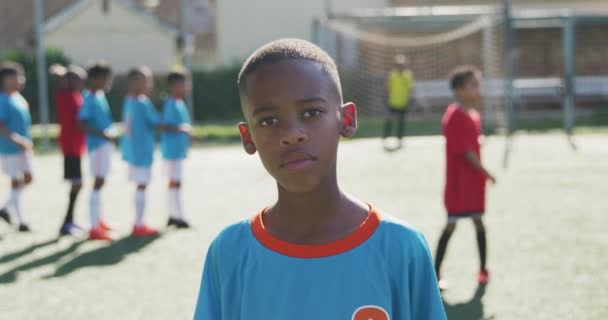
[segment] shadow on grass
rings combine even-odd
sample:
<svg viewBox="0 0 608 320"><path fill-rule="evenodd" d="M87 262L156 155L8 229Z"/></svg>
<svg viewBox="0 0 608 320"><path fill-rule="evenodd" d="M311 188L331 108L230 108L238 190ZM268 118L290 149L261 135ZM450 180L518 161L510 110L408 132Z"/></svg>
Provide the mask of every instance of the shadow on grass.
<svg viewBox="0 0 608 320"><path fill-rule="evenodd" d="M129 236L120 239L111 243L106 246L90 251L84 253L71 260L64 263L57 268L54 273L48 276L47 278L58 277L62 277L82 268L100 266L108 266L116 264L123 260L129 254L139 251L161 237L159 236L148 237L142 238L138 238Z"/></svg>
<svg viewBox="0 0 608 320"><path fill-rule="evenodd" d="M72 259L58 266L54 273L43 278L63 277L81 268L100 266L108 266L116 264L122 261L127 255L139 251L161 237L160 236L141 238L137 238L129 236L109 243L106 246L79 254ZM73 243L66 248L18 266L1 274L0 275L0 284L5 284L17 281L18 277L18 273L48 265L53 265L63 258L75 252L87 240L80 240ZM57 242L57 240L51 240L34 245L25 249L11 254L7 257L2 258L5 262L31 252L40 247L50 245Z"/></svg>
<svg viewBox="0 0 608 320"><path fill-rule="evenodd" d="M71 245L64 249L43 257L34 260L18 266L0 275L0 284L4 284L14 282L17 280L17 276L19 272L21 272L51 264L56 262L63 257L68 255L72 253L81 245L86 241L82 240L77 242L72 243ZM37 248L41 247L41 244L49 245L58 241L55 239L36 245L16 253L12 254L14 256L19 253L22 255L33 251Z"/></svg>
<svg viewBox="0 0 608 320"><path fill-rule="evenodd" d="M0 257L0 263L6 263L19 258L22 256L29 254L33 252L37 249L45 247L49 245L51 245L58 242L58 241L57 237L56 239L52 239L39 243L34 244L19 251L18 251L4 255Z"/></svg>
<svg viewBox="0 0 608 320"><path fill-rule="evenodd" d="M494 319L494 316L486 316L484 313L484 306L482 300L486 290L486 285L480 285L475 292L474 296L468 301L463 303L449 304L444 299L444 305L448 320L485 320Z"/></svg>

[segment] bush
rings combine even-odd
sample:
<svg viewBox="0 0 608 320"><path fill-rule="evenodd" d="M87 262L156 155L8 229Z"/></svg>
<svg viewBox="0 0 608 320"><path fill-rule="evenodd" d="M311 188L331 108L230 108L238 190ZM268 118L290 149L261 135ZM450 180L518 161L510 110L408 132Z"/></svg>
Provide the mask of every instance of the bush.
<svg viewBox="0 0 608 320"><path fill-rule="evenodd" d="M208 71L195 71L193 74L193 96L195 103L195 115L197 120L228 120L241 119L242 117L240 106L240 99L237 84L237 79L240 68L237 64L232 66Z"/></svg>
<svg viewBox="0 0 608 320"><path fill-rule="evenodd" d="M240 68L237 64L232 66L208 71L195 71L192 76L193 80L194 113L196 121L220 121L241 119L240 100L236 82ZM23 94L29 103L33 122L40 123L39 111L38 86L36 70L36 58L30 54L16 51L8 51L1 59L18 62L23 65L26 73L27 81ZM125 75L115 75L113 79L113 85L107 96L112 112L114 121L119 121L124 98L127 91L127 81ZM155 75L155 88L151 98L159 111L167 94L166 75ZM57 121L56 109L53 102L53 93L57 86L56 79L47 74L48 78L49 106L49 118L52 123ZM58 49L48 49L46 53L47 66L56 63L67 65L71 61Z"/></svg>

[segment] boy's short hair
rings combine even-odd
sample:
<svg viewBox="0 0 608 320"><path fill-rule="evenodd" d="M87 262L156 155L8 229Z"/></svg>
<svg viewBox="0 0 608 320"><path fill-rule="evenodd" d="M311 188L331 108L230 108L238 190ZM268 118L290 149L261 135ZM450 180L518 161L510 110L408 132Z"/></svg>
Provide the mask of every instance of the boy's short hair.
<svg viewBox="0 0 608 320"><path fill-rule="evenodd" d="M72 64L67 67L66 77L71 78L78 78L84 80L87 78L87 72L81 67L77 65Z"/></svg>
<svg viewBox="0 0 608 320"><path fill-rule="evenodd" d="M167 82L169 86L171 86L175 84L186 80L188 76L187 72L181 71L171 71L167 76Z"/></svg>
<svg viewBox="0 0 608 320"><path fill-rule="evenodd" d="M90 79L105 78L109 77L112 73L112 70L109 64L105 63L107 62L99 61L101 62L97 62L88 68L87 73L88 78Z"/></svg>
<svg viewBox="0 0 608 320"><path fill-rule="evenodd" d="M454 91L464 88L469 80L475 76L475 75L480 73L480 71L477 67L469 65L465 65L455 68L450 74L450 88Z"/></svg>
<svg viewBox="0 0 608 320"><path fill-rule="evenodd" d="M152 72L150 68L146 66L141 65L141 66L134 67L130 69L127 75L127 79L131 80L140 77L150 77L152 76Z"/></svg>
<svg viewBox="0 0 608 320"><path fill-rule="evenodd" d="M22 65L18 63L10 61L2 61L4 62L0 62L0 89L4 89L4 82L7 77L15 76L24 75L24 69Z"/></svg>
<svg viewBox="0 0 608 320"><path fill-rule="evenodd" d="M284 60L306 60L313 61L320 64L323 70L329 77L334 84L341 99L342 91L337 67L334 61L324 50L310 42L304 40L288 38L273 41L264 45L251 54L245 62L242 67L238 77L238 85L241 92L245 90L247 78L262 65L277 62Z"/></svg>

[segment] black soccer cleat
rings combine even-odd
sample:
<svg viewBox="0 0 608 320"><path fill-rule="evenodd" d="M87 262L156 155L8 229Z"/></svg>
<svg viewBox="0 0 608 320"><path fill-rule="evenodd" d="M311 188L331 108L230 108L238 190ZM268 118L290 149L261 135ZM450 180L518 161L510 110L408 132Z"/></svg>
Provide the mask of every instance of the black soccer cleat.
<svg viewBox="0 0 608 320"><path fill-rule="evenodd" d="M184 220L178 220L175 225L178 229L189 229L190 227L189 223Z"/></svg>
<svg viewBox="0 0 608 320"><path fill-rule="evenodd" d="M179 220L174 218L169 218L168 223L167 221L167 226L177 226L177 224Z"/></svg>
<svg viewBox="0 0 608 320"><path fill-rule="evenodd" d="M31 232L31 230L29 226L25 224L20 224L18 228L18 231L21 232Z"/></svg>
<svg viewBox="0 0 608 320"><path fill-rule="evenodd" d="M4 220L6 223L11 224L12 224L12 222L9 214L7 210L5 209L0 209L0 219Z"/></svg>

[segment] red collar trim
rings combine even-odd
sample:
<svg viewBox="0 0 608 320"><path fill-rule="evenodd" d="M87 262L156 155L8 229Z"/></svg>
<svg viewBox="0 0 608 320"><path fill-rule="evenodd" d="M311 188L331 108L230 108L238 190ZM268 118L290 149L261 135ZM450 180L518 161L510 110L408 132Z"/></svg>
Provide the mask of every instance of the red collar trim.
<svg viewBox="0 0 608 320"><path fill-rule="evenodd" d="M355 248L371 237L376 230L380 223L380 215L371 205L368 216L356 230L343 238L330 243L315 245L306 245L290 243L275 237L266 230L263 221L262 216L266 209L264 209L253 217L250 222L252 231L257 240L268 249L287 256L297 258L319 258L331 256L343 253Z"/></svg>

